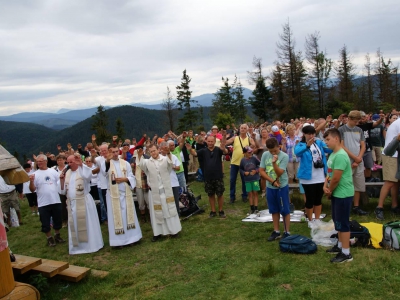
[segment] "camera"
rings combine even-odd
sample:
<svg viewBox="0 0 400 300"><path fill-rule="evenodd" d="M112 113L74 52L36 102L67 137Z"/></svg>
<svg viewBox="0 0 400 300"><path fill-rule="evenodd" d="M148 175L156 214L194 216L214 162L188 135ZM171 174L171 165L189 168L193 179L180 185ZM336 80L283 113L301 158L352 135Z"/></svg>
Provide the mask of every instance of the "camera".
<svg viewBox="0 0 400 300"><path fill-rule="evenodd" d="M318 159L317 161L313 162L314 166L314 168L324 168L324 164L323 164L322 160Z"/></svg>

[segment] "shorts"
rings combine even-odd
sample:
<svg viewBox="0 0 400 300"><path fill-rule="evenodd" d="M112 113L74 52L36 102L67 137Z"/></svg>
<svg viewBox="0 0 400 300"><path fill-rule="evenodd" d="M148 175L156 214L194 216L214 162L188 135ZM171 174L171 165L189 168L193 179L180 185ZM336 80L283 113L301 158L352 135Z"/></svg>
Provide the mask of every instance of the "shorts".
<svg viewBox="0 0 400 300"><path fill-rule="evenodd" d="M2 211L5 213L10 214L10 209L11 207L15 209L16 211L20 211L20 207L17 195L16 190L12 190L14 191L8 193L4 193L0 194L0 198L2 199L1 206Z"/></svg>
<svg viewBox="0 0 400 300"><path fill-rule="evenodd" d="M267 186L266 199L267 197L267 202L270 214L280 213L283 216L290 214L289 202L289 186L287 185L284 187L275 189L269 188Z"/></svg>
<svg viewBox="0 0 400 300"><path fill-rule="evenodd" d="M382 169L383 181L399 182L398 181L396 177L397 169L398 169L397 158L388 156L382 155Z"/></svg>
<svg viewBox="0 0 400 300"><path fill-rule="evenodd" d="M355 192L365 192L366 188L365 181L364 167L363 163L356 168L354 168L352 169L353 173L353 183ZM362 170L361 172L358 170ZM362 169L361 167L362 165Z"/></svg>
<svg viewBox="0 0 400 300"><path fill-rule="evenodd" d="M35 191L34 193L30 193L26 194L25 195L28 201L29 205L29 207L33 207L38 206L37 199L37 195Z"/></svg>
<svg viewBox="0 0 400 300"><path fill-rule="evenodd" d="M215 194L219 197L222 196L225 190L223 179L215 179L211 180L205 181L205 192L209 195L207 196L211 196Z"/></svg>
<svg viewBox="0 0 400 300"><path fill-rule="evenodd" d="M53 225L54 230L58 230L62 228L62 204L60 203L55 203L57 204L52 204L40 207L38 209L40 216L40 220L42 224L42 226L41 231L45 233L49 232L51 230L50 221L52 217Z"/></svg>
<svg viewBox="0 0 400 300"><path fill-rule="evenodd" d="M249 182L245 182L246 190L248 192L256 191L260 191L260 186L259 181L253 181Z"/></svg>
<svg viewBox="0 0 400 300"><path fill-rule="evenodd" d="M349 232L350 230L350 214L351 208L353 201L353 197L342 198L338 198L333 196L331 197L332 213L332 218L335 226L335 230L341 232Z"/></svg>
<svg viewBox="0 0 400 300"><path fill-rule="evenodd" d="M374 163L372 156L372 151L366 151L363 156L363 160L365 169L371 169L373 167Z"/></svg>

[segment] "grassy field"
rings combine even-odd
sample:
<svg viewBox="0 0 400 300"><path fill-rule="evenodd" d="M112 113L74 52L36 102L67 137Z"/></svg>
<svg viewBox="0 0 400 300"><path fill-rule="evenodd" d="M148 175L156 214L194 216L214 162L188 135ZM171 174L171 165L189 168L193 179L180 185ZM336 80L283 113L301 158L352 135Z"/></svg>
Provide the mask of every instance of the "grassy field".
<svg viewBox="0 0 400 300"><path fill-rule="evenodd" d="M30 215L27 200L22 203L24 225L18 228L12 228L8 235L10 247L14 253L43 258L67 261L71 264L110 272L108 276L102 279L91 276L78 283L71 283L54 279L48 281L49 287L40 293L43 299L240 299L400 299L400 260L399 253L380 249L352 248L353 262L336 265L329 263L331 256L325 253L325 248L319 247L317 254L310 255L280 254L278 242L266 242L272 230L272 223L245 223L241 221L249 210L248 205L239 200L233 205L229 205L229 187L225 193L225 205L226 219L208 218L209 204L202 183L195 182L190 185L196 196L201 193L202 199L199 203L207 211L203 214L193 217L182 223L183 230L179 239L166 238L159 242L151 242L152 232L150 223L141 224L144 239L137 245L117 250L111 249L108 243L108 229L102 225L105 247L98 252L92 254L69 256L67 243L53 248L45 246L45 237L40 231L40 222L38 217ZM371 216L353 217L360 222L378 222L374 217L373 210L376 205L376 199L372 199L365 209L371 212ZM310 232L306 223L292 223L290 232L309 236ZM324 221L330 221L330 202L323 200L323 212L328 214ZM387 202L385 216L388 221L396 219L388 213ZM260 210L266 208L265 199L260 200ZM62 229L62 236L67 239L67 229ZM297 198L296 209L302 208L301 203ZM27 276L16 280L28 280L33 279ZM229 186L228 178L224 183ZM237 199L241 198L238 191Z"/></svg>

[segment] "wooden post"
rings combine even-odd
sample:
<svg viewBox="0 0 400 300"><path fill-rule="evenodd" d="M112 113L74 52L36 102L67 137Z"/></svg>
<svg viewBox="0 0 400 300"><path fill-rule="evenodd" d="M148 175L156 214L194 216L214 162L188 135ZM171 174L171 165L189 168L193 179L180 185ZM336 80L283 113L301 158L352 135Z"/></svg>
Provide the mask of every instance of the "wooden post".
<svg viewBox="0 0 400 300"><path fill-rule="evenodd" d="M4 250L0 252L0 276L1 280L0 289L0 298L1 298L12 292L15 286L15 283L12 269L10 257L8 248L5 248Z"/></svg>

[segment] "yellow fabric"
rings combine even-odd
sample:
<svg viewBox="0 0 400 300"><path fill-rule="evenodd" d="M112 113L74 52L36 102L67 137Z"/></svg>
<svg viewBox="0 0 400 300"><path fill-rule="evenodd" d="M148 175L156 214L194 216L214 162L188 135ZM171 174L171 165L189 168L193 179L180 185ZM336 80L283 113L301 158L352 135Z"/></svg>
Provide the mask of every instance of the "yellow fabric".
<svg viewBox="0 0 400 300"><path fill-rule="evenodd" d="M236 136L234 140L233 146L233 150L231 164L239 166L242 158L244 157L242 146L244 147L249 146L249 139L247 136L245 139L241 139L241 137L239 141L239 136Z"/></svg>
<svg viewBox="0 0 400 300"><path fill-rule="evenodd" d="M372 222L368 222L370 223L360 223L360 225L364 226L368 229L371 236L371 241L374 248L383 248L378 244L382 241L383 235L383 231L382 233L383 227L383 225L378 223Z"/></svg>

